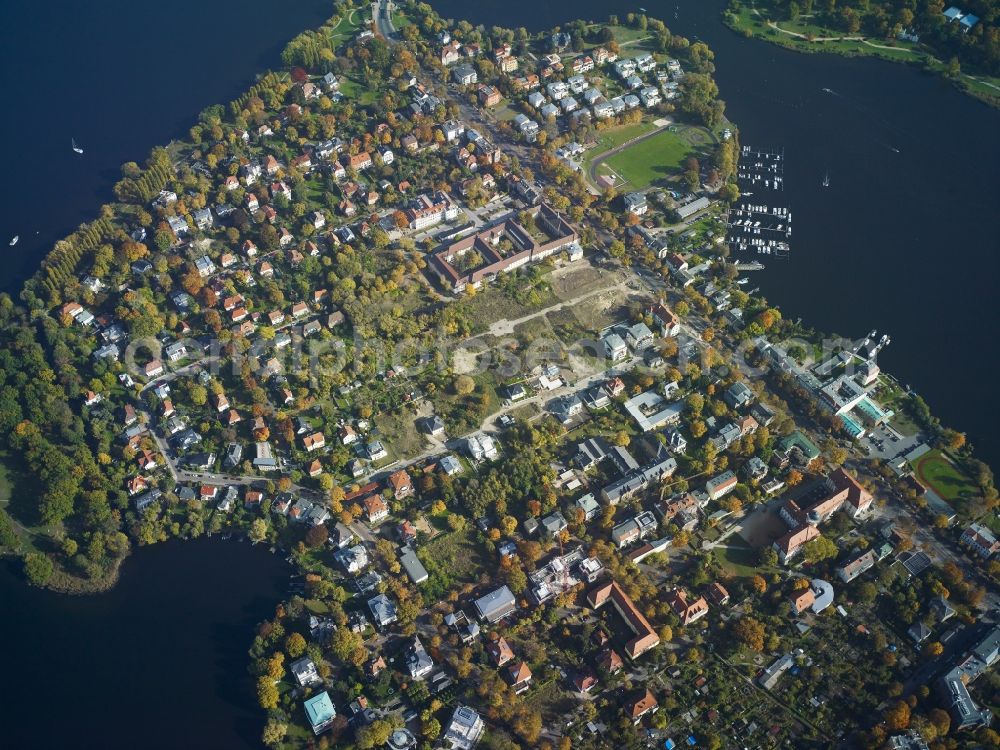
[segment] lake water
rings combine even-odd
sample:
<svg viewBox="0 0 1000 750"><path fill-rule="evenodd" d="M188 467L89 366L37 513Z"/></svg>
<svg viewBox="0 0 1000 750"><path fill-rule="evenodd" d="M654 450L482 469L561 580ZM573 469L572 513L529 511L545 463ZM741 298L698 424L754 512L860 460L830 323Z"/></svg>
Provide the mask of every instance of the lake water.
<svg viewBox="0 0 1000 750"><path fill-rule="evenodd" d="M202 108L229 101L251 85L254 75L277 64L284 44L299 31L319 25L333 12L328 0L178 0L169 4L123 0L84 3L71 0L0 3L0 87L8 104L0 125L7 177L0 186L0 244L6 257L0 275L0 291L16 291L54 242L83 222L93 219L102 203L109 201L122 162L143 160L154 146L185 135ZM81 157L71 150L71 138L85 150ZM13 249L6 244L16 234L22 239Z"/></svg>
<svg viewBox="0 0 1000 750"><path fill-rule="evenodd" d="M788 314L828 331L857 336L877 327L895 338L879 361L922 393L944 422L970 433L982 458L1000 466L1000 435L993 431L998 409L991 393L997 367L992 300L1000 257L995 227L1000 161L995 141L1000 115L934 78L882 61L799 55L731 34L719 21L722 0L644 1L648 10L683 35L702 38L716 50L720 89L745 143L783 147L788 157L786 176L796 221L792 258L754 276L764 292ZM330 11L326 0L180 0L167 6L116 0L87 4L55 0L0 5L0 79L9 107L0 125L8 168L0 191L0 244L17 233L23 240L6 254L0 289L16 290L54 240L93 216L110 194L120 163L145 157L151 147L184 133L204 106L232 99L261 70L275 63L283 43L301 29L319 24ZM9 565L0 565L0 649L13 689L5 691L5 744L14 747L255 747L260 725L245 658L254 626L284 594L286 566L267 552L240 544L201 540L138 550L127 562L118 588L95 597L63 597L26 588ZM440 1L441 12L478 23L546 27L580 16L599 18L631 9L611 0L535 3L519 0ZM79 158L68 148L74 136L86 153ZM829 170L831 187L819 184Z"/></svg>
<svg viewBox="0 0 1000 750"><path fill-rule="evenodd" d="M0 595L4 612L0 622L0 653L6 668L9 689L4 691L4 746L18 749L70 747L131 750L137 747L171 750L182 747L225 748L257 747L261 725L247 655L256 624L272 615L276 604L286 595L290 568L281 558L247 543L205 538L188 542L175 541L139 549L125 563L118 586L106 594L70 597L27 587L14 563L0 560Z"/></svg>

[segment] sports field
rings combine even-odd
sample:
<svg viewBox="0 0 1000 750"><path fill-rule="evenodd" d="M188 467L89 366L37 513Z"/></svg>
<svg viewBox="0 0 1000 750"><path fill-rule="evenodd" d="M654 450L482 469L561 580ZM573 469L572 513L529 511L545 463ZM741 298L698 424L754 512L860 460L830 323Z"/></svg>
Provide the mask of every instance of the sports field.
<svg viewBox="0 0 1000 750"><path fill-rule="evenodd" d="M602 165L619 176L631 190L642 190L654 183L675 175L680 172L685 159L697 150L693 142L701 139L702 135L699 129L663 129L655 135L634 144L607 159Z"/></svg>
<svg viewBox="0 0 1000 750"><path fill-rule="evenodd" d="M945 454L938 450L932 450L919 457L913 464L914 471L919 481L945 500L949 501L974 496L977 492L977 487Z"/></svg>

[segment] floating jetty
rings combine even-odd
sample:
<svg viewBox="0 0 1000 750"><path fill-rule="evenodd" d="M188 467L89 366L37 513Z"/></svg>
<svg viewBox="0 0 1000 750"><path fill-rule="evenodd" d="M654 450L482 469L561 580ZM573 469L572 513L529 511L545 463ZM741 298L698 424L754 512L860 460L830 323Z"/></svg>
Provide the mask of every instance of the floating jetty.
<svg viewBox="0 0 1000 750"><path fill-rule="evenodd" d="M727 241L732 253L753 253L783 258L789 256L792 218L784 193L784 152L779 150L763 150L748 146L742 146L737 175L741 198L730 210L727 219Z"/></svg>

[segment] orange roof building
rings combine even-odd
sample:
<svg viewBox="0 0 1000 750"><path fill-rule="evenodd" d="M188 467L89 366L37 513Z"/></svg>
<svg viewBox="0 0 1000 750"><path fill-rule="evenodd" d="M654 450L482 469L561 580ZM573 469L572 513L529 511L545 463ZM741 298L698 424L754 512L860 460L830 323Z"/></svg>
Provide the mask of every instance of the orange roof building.
<svg viewBox="0 0 1000 750"><path fill-rule="evenodd" d="M689 599L687 593L682 589L678 588L673 590L667 595L666 600L671 607L685 626L690 624L705 616L709 610L708 604L704 596L694 600Z"/></svg>
<svg viewBox="0 0 1000 750"><path fill-rule="evenodd" d="M592 590L588 595L588 601L594 609L598 609L610 600L635 635L625 646L626 653L630 658L634 659L658 645L660 640L649 622L616 581L612 581Z"/></svg>

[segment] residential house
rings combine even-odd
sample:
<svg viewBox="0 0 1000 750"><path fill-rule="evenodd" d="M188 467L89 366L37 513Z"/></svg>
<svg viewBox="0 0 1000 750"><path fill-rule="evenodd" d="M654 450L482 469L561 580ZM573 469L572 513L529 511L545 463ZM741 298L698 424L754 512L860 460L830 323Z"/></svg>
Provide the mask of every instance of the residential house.
<svg viewBox="0 0 1000 750"><path fill-rule="evenodd" d="M308 453L322 448L325 446L325 435L321 432L316 432L303 438L303 447Z"/></svg>
<svg viewBox="0 0 1000 750"><path fill-rule="evenodd" d="M414 494L414 489L409 475L404 469L400 469L389 476L387 481L393 492L394 496L397 500L403 499Z"/></svg>
<svg viewBox="0 0 1000 750"><path fill-rule="evenodd" d="M811 608L815 601L815 594L811 588L806 588L794 593L791 598L792 611L796 616L800 615Z"/></svg>
<svg viewBox="0 0 1000 750"><path fill-rule="evenodd" d="M990 558L1000 550L1000 544L990 529L985 525L978 523L971 523L963 532L960 538L961 543L967 546L980 556L984 558Z"/></svg>
<svg viewBox="0 0 1000 750"><path fill-rule="evenodd" d="M527 664L523 661L518 661L508 666L505 675L515 694L523 693L529 689L532 679L532 673Z"/></svg>
<svg viewBox="0 0 1000 750"><path fill-rule="evenodd" d="M322 680L317 670L315 663L309 657L305 657L291 663L289 668L297 683L302 687L310 687L322 684Z"/></svg>
<svg viewBox="0 0 1000 750"><path fill-rule="evenodd" d="M404 547L399 559L400 564L413 583L418 585L428 580L429 576L428 572L419 559L411 546Z"/></svg>
<svg viewBox="0 0 1000 750"><path fill-rule="evenodd" d="M336 712L329 695L325 690L303 702L303 706L308 720L313 730L315 735L320 735L332 726L336 717Z"/></svg>
<svg viewBox="0 0 1000 750"><path fill-rule="evenodd" d="M667 594L666 600L680 620L682 624L686 626L705 616L709 610L708 604L704 597L692 600L683 589L677 588Z"/></svg>
<svg viewBox="0 0 1000 750"><path fill-rule="evenodd" d="M455 709L450 720L441 736L443 746L451 750L472 750L482 738L485 732L485 723L475 710L459 703Z"/></svg>
<svg viewBox="0 0 1000 750"><path fill-rule="evenodd" d="M372 615L373 621L379 629L383 629L396 622L398 618L396 607L392 601L384 594L380 594L368 600L367 605Z"/></svg>
<svg viewBox="0 0 1000 750"><path fill-rule="evenodd" d="M407 648L404 653L407 670L411 678L421 680L433 671L434 667L434 662L430 655L426 650L418 635Z"/></svg>
<svg viewBox="0 0 1000 750"><path fill-rule="evenodd" d="M485 645L486 652L492 663L497 667L502 667L506 664L514 659L514 654L505 638L499 635L487 641Z"/></svg>
<svg viewBox="0 0 1000 750"><path fill-rule="evenodd" d="M710 500L717 500L734 490L738 481L736 475L731 471L728 470L708 480L705 486L705 490Z"/></svg>
<svg viewBox="0 0 1000 750"><path fill-rule="evenodd" d="M723 606L728 603L730 599L730 595L727 589L719 582L714 582L706 589L706 598L712 601L712 603L718 606Z"/></svg>
<svg viewBox="0 0 1000 750"><path fill-rule="evenodd" d="M389 508L382 496L375 494L365 498L362 502L365 509L369 524L375 524L380 522L386 518L389 514Z"/></svg>
<svg viewBox="0 0 1000 750"><path fill-rule="evenodd" d="M634 724L638 724L645 715L655 712L659 707L656 699L648 689L644 689L639 692L634 694L625 701L625 712L628 717Z"/></svg>
<svg viewBox="0 0 1000 750"><path fill-rule="evenodd" d="M869 550L855 556L837 568L838 577L845 583L849 583L874 566L876 561L876 557L873 551Z"/></svg>
<svg viewBox="0 0 1000 750"><path fill-rule="evenodd" d="M744 382L738 381L730 386L723 394L724 400L734 409L740 410L750 405L756 397L754 393Z"/></svg>

